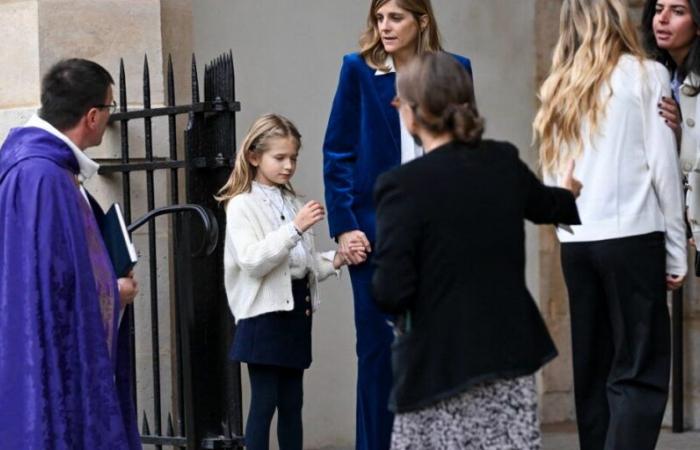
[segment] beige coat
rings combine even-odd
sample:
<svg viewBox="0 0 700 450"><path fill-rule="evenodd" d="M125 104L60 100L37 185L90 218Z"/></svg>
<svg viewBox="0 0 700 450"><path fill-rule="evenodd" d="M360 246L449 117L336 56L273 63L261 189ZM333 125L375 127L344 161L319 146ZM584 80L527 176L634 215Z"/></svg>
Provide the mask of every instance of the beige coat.
<svg viewBox="0 0 700 450"><path fill-rule="evenodd" d="M684 82L679 91L680 95L679 102L683 118L680 151L681 167L683 174L687 176L687 182L686 205L688 209L688 217L696 247L700 250L700 157L700 103L697 96L690 96L689 84L700 85L700 78L691 74Z"/></svg>

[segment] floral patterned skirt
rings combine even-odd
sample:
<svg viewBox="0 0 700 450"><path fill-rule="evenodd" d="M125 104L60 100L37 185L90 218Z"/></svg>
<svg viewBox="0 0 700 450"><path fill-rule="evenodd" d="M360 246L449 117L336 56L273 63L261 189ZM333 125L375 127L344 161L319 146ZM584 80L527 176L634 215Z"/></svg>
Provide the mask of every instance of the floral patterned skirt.
<svg viewBox="0 0 700 450"><path fill-rule="evenodd" d="M476 385L462 393L424 409L395 415L391 444L392 450L424 449L473 450L539 450L541 446L541 438L537 409L537 394L534 374L512 379L494 380Z"/></svg>

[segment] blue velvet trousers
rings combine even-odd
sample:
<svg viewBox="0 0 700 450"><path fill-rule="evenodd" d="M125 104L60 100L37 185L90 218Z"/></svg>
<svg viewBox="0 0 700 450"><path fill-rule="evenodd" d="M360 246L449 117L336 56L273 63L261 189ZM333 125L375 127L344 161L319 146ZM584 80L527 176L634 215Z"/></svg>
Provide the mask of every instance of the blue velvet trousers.
<svg viewBox="0 0 700 450"><path fill-rule="evenodd" d="M392 328L387 322L390 318L378 310L372 298L371 284L373 269L369 260L358 266L352 266L350 270L354 299L354 308L356 332L356 351L358 359L357 399L356 422L356 450L389 450L394 415L387 408L392 381L391 362L391 344L393 340Z"/></svg>

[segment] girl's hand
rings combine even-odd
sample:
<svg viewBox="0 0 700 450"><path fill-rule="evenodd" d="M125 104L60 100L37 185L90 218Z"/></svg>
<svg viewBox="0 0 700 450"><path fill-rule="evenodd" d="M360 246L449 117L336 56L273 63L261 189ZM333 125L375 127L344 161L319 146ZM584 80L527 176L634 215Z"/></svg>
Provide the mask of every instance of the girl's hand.
<svg viewBox="0 0 700 450"><path fill-rule="evenodd" d="M573 159L570 160L564 177L562 180L561 186L566 189L570 190L573 194L575 198L578 198L582 189L582 183L577 179L574 176L575 163Z"/></svg>
<svg viewBox="0 0 700 450"><path fill-rule="evenodd" d="M336 270L347 264L347 262L343 256L338 252L336 252L334 256L333 262L333 266Z"/></svg>
<svg viewBox="0 0 700 450"><path fill-rule="evenodd" d="M666 97L662 97L660 102L658 103L659 113L662 117L669 128L671 128L676 136L677 140L680 141L682 129L681 126L681 117L677 102L671 98Z"/></svg>
<svg viewBox="0 0 700 450"><path fill-rule="evenodd" d="M310 201L304 205L297 214L293 221L294 224L300 232L305 232L315 224L324 219L325 215L325 209L318 201Z"/></svg>
<svg viewBox="0 0 700 450"><path fill-rule="evenodd" d="M333 262L334 268L337 269L345 265L354 265L359 264L365 262L367 258L367 253L364 244L358 241L350 243L349 248L349 252L353 258L351 260L347 259L344 255L339 249L336 253Z"/></svg>

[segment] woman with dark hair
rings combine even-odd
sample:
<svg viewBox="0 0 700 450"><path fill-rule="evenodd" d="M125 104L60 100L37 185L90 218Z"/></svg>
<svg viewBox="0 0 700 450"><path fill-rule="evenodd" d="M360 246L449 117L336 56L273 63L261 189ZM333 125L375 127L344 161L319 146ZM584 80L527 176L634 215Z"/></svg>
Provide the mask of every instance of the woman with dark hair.
<svg viewBox="0 0 700 450"><path fill-rule="evenodd" d="M422 155L423 149L413 140L390 103L396 94L395 78L417 55L442 49L440 36L430 0L371 0L366 28L360 40L361 52L346 55L343 59L339 82L333 103L323 147L325 194L330 233L339 243L339 251L350 264L350 271L353 290L358 362L356 444L358 449L384 450L388 448L393 418L387 407L391 381L390 346L393 336L387 321L391 318L378 311L372 300L370 287L372 272L371 257L364 264L350 249L352 245L363 244L368 254L375 239L375 215L371 194L377 176L385 171ZM454 59L470 71L470 60L453 54Z"/></svg>
<svg viewBox="0 0 700 450"><path fill-rule="evenodd" d="M700 119L700 104L697 100L700 92L700 2L696 0L647 0L643 11L642 28L646 50L658 61L665 65L672 74L671 86L673 98L663 98L659 104L659 112L674 131L679 141L681 167L685 178L687 215L689 225L695 245L700 247L700 178L697 173L700 168L700 137L695 122Z"/></svg>
<svg viewBox="0 0 700 450"><path fill-rule="evenodd" d="M450 56L442 52L420 55L398 77L398 96L394 102L410 134L422 142L426 156L380 175L374 192L377 209L377 236L373 284L376 303L384 313L398 315L397 336L392 348L393 382L390 406L396 413L391 449L540 449L535 372L557 353L525 282L525 245L524 222L579 224L575 200L582 186L572 177L573 165L561 185L567 188L545 187L518 157L518 151L512 144L481 139L484 123L475 106L471 79L467 71Z"/></svg>

